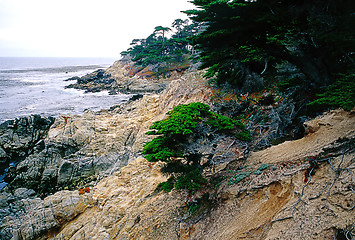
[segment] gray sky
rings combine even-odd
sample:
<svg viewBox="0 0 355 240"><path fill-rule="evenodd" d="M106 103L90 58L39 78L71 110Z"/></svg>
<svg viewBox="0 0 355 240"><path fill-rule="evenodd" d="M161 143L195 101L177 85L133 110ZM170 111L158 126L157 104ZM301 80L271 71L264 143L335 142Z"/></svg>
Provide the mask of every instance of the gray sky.
<svg viewBox="0 0 355 240"><path fill-rule="evenodd" d="M120 52L127 49L132 39L137 38L144 38L153 32L155 26L170 26L174 19L180 18L184 19L188 17L179 11L193 8L193 5L186 0L0 0L0 56L36 56L49 57L53 56L64 57L120 57Z"/></svg>

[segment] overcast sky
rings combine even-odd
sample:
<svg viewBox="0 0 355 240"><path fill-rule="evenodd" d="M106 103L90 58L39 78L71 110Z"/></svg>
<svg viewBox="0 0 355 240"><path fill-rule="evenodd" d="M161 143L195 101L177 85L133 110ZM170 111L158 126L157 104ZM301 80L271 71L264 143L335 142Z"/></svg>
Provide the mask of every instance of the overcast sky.
<svg viewBox="0 0 355 240"><path fill-rule="evenodd" d="M153 32L155 26L165 26L170 27L174 19L188 17L179 11L190 9L194 6L186 0L0 0L0 57L8 56L71 57L120 57L120 52L127 49L132 39L137 38L144 38Z"/></svg>

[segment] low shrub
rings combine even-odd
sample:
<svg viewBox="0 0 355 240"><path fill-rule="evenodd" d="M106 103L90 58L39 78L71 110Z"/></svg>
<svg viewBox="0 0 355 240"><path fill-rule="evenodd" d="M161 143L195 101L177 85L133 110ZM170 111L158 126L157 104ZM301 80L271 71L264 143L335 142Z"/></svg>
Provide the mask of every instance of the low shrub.
<svg viewBox="0 0 355 240"><path fill-rule="evenodd" d="M165 191L171 191L172 186L178 189L185 189L193 191L199 189L207 180L203 178L201 174L202 166L199 165L199 156L186 156L186 145L190 137L197 137L201 128L206 129L211 132L219 132L236 136L239 140L247 141L251 139L250 133L241 121L232 119L222 115L211 112L209 106L203 103L197 102L178 106L168 113L168 117L160 121L154 122L147 134L150 135L159 135L145 144L143 150L146 159L150 162L162 161L167 163L162 170L168 173L179 173L174 175L175 177L171 178L166 182L158 186ZM184 164L180 161L184 158Z"/></svg>
<svg viewBox="0 0 355 240"><path fill-rule="evenodd" d="M209 111L209 105L198 102L176 106L172 111L168 112L168 118L160 121L154 122L150 129L154 129L145 134L152 135L160 135L144 145L143 152L147 160L151 162L162 161L168 162L173 157L181 157L182 155L183 149L181 149L181 143L185 142L188 136L197 132L196 128L199 125L203 125L210 128L215 131L233 132L239 129L239 133L234 136L241 140L246 141L251 139L249 132L241 121L232 119Z"/></svg>
<svg viewBox="0 0 355 240"><path fill-rule="evenodd" d="M229 183L228 184L230 185L238 183L244 179L244 178L248 177L251 173L250 171L246 172L242 172L237 174L238 175L233 176L229 179Z"/></svg>
<svg viewBox="0 0 355 240"><path fill-rule="evenodd" d="M337 81L332 85L329 86L324 92L325 93L318 94L318 99L308 104L310 106L315 108L330 107L340 107L349 112L355 105L355 73L350 74L339 74Z"/></svg>
<svg viewBox="0 0 355 240"><path fill-rule="evenodd" d="M158 185L158 188L167 192L170 192L174 187L175 178L172 176L165 182L163 182Z"/></svg>

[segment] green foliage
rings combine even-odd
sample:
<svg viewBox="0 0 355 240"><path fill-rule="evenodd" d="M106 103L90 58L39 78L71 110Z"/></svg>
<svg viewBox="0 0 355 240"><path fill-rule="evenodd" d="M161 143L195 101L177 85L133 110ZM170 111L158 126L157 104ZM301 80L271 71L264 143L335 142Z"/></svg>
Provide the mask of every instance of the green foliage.
<svg viewBox="0 0 355 240"><path fill-rule="evenodd" d="M144 154L148 153L146 156L146 158L149 162L166 161L172 157L175 156L179 156L180 154L173 149L169 148L165 145L165 144L170 141L165 137L160 136L156 138L155 138L151 141L145 144L143 150Z"/></svg>
<svg viewBox="0 0 355 240"><path fill-rule="evenodd" d="M232 130L236 128L237 127L244 130L245 128L244 124L237 120L234 120L223 115L212 113L208 121L207 120L207 124L216 129L221 130L219 131L226 130ZM239 139L241 138L236 137Z"/></svg>
<svg viewBox="0 0 355 240"><path fill-rule="evenodd" d="M293 78L288 78L284 79L277 84L277 87L279 91L283 92L290 88L302 85L303 81L303 80L298 77L291 77Z"/></svg>
<svg viewBox="0 0 355 240"><path fill-rule="evenodd" d="M236 184L243 180L243 179L247 177L252 173L249 171L247 172L243 172L236 174L238 175L233 176L230 178L228 183L229 185Z"/></svg>
<svg viewBox="0 0 355 240"><path fill-rule="evenodd" d="M245 140L250 138L250 133L239 120L234 120L224 116L211 112L209 106L203 103L197 102L176 106L173 110L167 113L168 117L160 121L154 122L150 128L152 130L147 132L148 135L159 135L144 145L143 152L147 160L151 162L162 161L168 164L161 170L164 172L178 174L171 178L166 182L158 186L162 189L168 191L172 189L172 186L178 189L186 189L192 191L199 189L202 185L206 183L206 179L203 178L199 169L199 159L186 157L187 164L176 159L184 155L184 144L186 144L189 136L193 136L198 134L198 126L209 129L215 132L233 133L236 131L241 131L240 139Z"/></svg>
<svg viewBox="0 0 355 240"><path fill-rule="evenodd" d="M256 170L254 172L255 175L260 175L261 174L263 170L267 169L271 166L268 164L261 164L261 166Z"/></svg>
<svg viewBox="0 0 355 240"><path fill-rule="evenodd" d="M158 184L158 188L164 191L169 192L174 188L174 185L175 179L172 175L166 182L163 182Z"/></svg>
<svg viewBox="0 0 355 240"><path fill-rule="evenodd" d="M250 140L250 133L239 120L234 120L224 116L209 111L209 105L198 102L176 106L172 111L168 112L169 117L160 121L154 122L150 129L155 129L146 133L149 135L161 135L144 145L143 152L147 160L152 162L159 161L164 161L168 162L171 157L181 157L182 149L179 149L179 145L186 140L186 137L196 132L196 127L200 124L207 126L218 131L232 131L238 129L242 129L241 133L236 135L238 137L242 140Z"/></svg>
<svg viewBox="0 0 355 240"><path fill-rule="evenodd" d="M242 131L237 133L236 135L236 139L237 138L244 141L251 141L252 139L252 137L250 131L247 129L243 129Z"/></svg>
<svg viewBox="0 0 355 240"><path fill-rule="evenodd" d="M338 79L334 84L329 86L325 91L325 92L318 95L319 98L308 105L315 107L327 106L340 107L345 110L350 111L355 105L355 74L346 74L348 75L341 74Z"/></svg>
<svg viewBox="0 0 355 240"><path fill-rule="evenodd" d="M207 183L207 179L203 178L200 172L197 168L192 168L191 170L183 174L179 177L177 179L174 185L175 188L178 189L183 189L193 191L200 189L202 185Z"/></svg>
<svg viewBox="0 0 355 240"><path fill-rule="evenodd" d="M191 191L195 191L201 188L202 186L203 185L207 183L207 179L203 178L198 168L191 166L187 165L183 165L179 163L168 163L164 170L167 171L167 167L169 172L174 172L176 176L177 177L172 176L165 182L159 184L158 187L159 188L167 192L170 192L174 187L181 190L182 189Z"/></svg>
<svg viewBox="0 0 355 240"><path fill-rule="evenodd" d="M195 213L200 207L200 205L195 203L189 203L188 205L187 203L188 212L191 214Z"/></svg>
<svg viewBox="0 0 355 240"><path fill-rule="evenodd" d="M215 77L218 83L222 84L228 82L239 88L250 77L251 73L260 74L266 71L276 71L276 64L287 61L297 67L299 71L303 72L311 86L315 89L328 85L331 81L331 74L342 72L352 66L354 61L354 34L355 16L353 12L353 1L349 0L341 1L330 0L325 5L323 1L316 0L302 1L292 1L260 0L256 1L238 0L192 0L197 9L185 11L191 19L204 25L205 30L196 36L192 37L192 42L199 52L202 63L201 68L208 68L206 77Z"/></svg>
<svg viewBox="0 0 355 240"><path fill-rule="evenodd" d="M175 63L183 63L185 60L184 55L191 53L187 46L190 44L189 37L193 35L197 32L198 25L195 23L190 23L189 20L176 19L172 24L173 30L167 27L157 26L151 35L144 39L134 39L131 43L131 47L125 51L121 52L122 56L129 55L136 64L140 66L145 67L149 65ZM164 74L166 70L162 66L156 74ZM166 38L166 33L170 31L175 31L170 38Z"/></svg>
<svg viewBox="0 0 355 240"><path fill-rule="evenodd" d="M187 135L192 134L197 125L202 119L204 117L208 114L210 114L208 105L201 103L197 102L186 105L180 105L174 108L173 111L168 112L169 118L156 122L149 128L158 130L153 134L163 134L167 136L172 135Z"/></svg>

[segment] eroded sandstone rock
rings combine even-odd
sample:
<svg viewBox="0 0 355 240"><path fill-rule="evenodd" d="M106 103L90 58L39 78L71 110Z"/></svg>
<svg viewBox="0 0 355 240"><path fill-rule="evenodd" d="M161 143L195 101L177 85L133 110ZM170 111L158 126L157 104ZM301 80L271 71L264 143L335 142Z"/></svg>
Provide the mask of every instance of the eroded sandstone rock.
<svg viewBox="0 0 355 240"><path fill-rule="evenodd" d="M111 110L105 110L98 112L86 111L82 116L72 115L67 115L56 119L54 123L48 132L48 136L41 142L41 147L14 167L9 177L10 182L7 191L21 187L34 190L37 197L45 198L48 194L67 189L75 190L85 186L93 186L101 179L114 173L138 157L144 144L150 137L145 134L151 124L166 117L166 112L170 111L175 105L198 101L202 101L208 91L204 86L204 80L196 73L192 73L185 79L178 79L172 82L170 87L162 94L145 95L141 98L123 105L116 107ZM25 239L30 237L29 225L22 232L28 232ZM11 227L4 223L8 232L12 232ZM52 224L52 220L49 220L48 226L57 227ZM48 227L37 227L42 230ZM195 86L201 88L195 90ZM14 218L18 218L17 214Z"/></svg>
<svg viewBox="0 0 355 240"><path fill-rule="evenodd" d="M215 171L205 171L210 176L214 173L216 182L195 193L174 190L169 193L155 191L157 185L168 178L160 172L161 165L148 163L139 153L143 145L150 137L144 134L152 123L165 117L165 113L177 105L204 100L208 90L204 86L201 77L195 73L176 80L161 94L146 95L136 101L101 112L85 112L83 116L71 116L66 120L62 118L56 120L44 141L46 151L39 151L49 161L42 165L35 157L31 158L17 170L29 168L17 175L26 176L26 172L36 175L36 165L44 166L39 183L54 182L56 187L68 187L71 182L72 191L60 191L42 200L33 195L31 190L20 189L17 193L5 192L0 193L0 206L4 206L5 212L1 225L1 236L5 239L50 239L234 239L328 239L338 229L347 229L355 224L353 209L355 203L354 184L354 114L341 111L333 111L313 121L320 123L313 132L301 139L287 142L258 152L253 152L248 159L238 157L239 152L232 156L235 160L222 161ZM312 174L306 174L311 165L307 158L319 156L324 152L332 152L328 160L320 161ZM221 139L217 148L221 153L233 144L231 139ZM74 189L91 182L90 193ZM244 173L243 178L236 180L240 173ZM213 154L207 147L204 152Z"/></svg>
<svg viewBox="0 0 355 240"><path fill-rule="evenodd" d="M305 180L306 169L310 166L303 153L293 153L288 160L288 152L281 143L271 150L276 154L285 158L274 158L270 155L266 155L262 158L256 160L256 155L251 154L252 162L232 161L218 172L219 187L202 189L195 193L174 190L170 193L156 192L156 186L168 178L160 172L161 164L152 165L143 158L136 159L111 176L103 179L95 186L89 194L82 196L76 192L64 191L47 198L33 208L39 210L51 206L54 218L48 213L48 220L36 221L46 223L39 226L30 226L27 222L20 225L16 233L23 232L25 239L32 239L29 229L43 229L50 226L56 218L56 231L53 235L38 231L42 238L46 239L50 236L55 239L320 239L330 239L337 231L351 228L355 222L354 207L355 202L354 183L354 142L355 132L351 130L354 122L353 116L341 111L327 113L321 120L334 121L332 127L323 129L324 137L333 131L344 131L346 139L333 138L329 141L323 141L323 150L332 151L332 155L319 155L319 144L309 145L308 137L287 143L291 147L306 147L309 156L320 156L318 166L308 180ZM247 171L251 173L240 182L233 182L234 176ZM42 217L38 215L27 213L25 219ZM191 206L199 206L195 212L191 212ZM75 206L71 207L71 198L75 200ZM261 168L262 163L269 166Z"/></svg>

